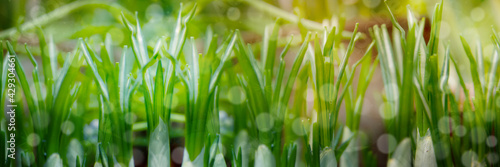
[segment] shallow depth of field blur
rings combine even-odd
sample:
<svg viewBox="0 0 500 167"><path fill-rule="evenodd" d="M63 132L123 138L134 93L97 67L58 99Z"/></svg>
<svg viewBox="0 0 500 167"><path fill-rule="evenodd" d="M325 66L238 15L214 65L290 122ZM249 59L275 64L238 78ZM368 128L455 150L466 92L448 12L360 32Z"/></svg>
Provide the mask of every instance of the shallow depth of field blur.
<svg viewBox="0 0 500 167"><path fill-rule="evenodd" d="M497 33L500 29L500 1L490 0L207 0L0 0L1 101L2 115L1 136L5 151L0 166L266 166L496 166L500 164L500 148L496 145L500 134L500 74L498 68L500 44ZM8 158L9 123L9 96L16 102L16 159ZM15 95L9 94L9 65L15 56Z"/></svg>

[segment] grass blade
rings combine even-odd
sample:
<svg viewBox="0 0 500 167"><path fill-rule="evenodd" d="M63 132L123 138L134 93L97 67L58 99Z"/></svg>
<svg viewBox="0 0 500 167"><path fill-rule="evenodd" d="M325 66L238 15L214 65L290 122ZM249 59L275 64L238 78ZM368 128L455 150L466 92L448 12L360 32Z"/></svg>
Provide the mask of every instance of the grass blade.
<svg viewBox="0 0 500 167"><path fill-rule="evenodd" d="M159 124L157 125L155 129L150 136L149 148L148 161L148 165L153 166L165 166L169 167L170 165L170 145L168 125L165 124L161 118L159 120Z"/></svg>
<svg viewBox="0 0 500 167"><path fill-rule="evenodd" d="M474 108L481 113L485 112L484 111L484 102L483 91L478 71L477 63L466 40L461 36L461 39L463 47L468 58L470 63L470 66L471 74L474 85L475 100L475 104Z"/></svg>

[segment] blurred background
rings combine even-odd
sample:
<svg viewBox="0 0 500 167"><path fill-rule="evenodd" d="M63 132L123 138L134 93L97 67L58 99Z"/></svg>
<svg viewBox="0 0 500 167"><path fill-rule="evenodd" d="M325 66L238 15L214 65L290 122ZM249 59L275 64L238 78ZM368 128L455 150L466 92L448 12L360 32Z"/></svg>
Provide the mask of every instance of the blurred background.
<svg viewBox="0 0 500 167"><path fill-rule="evenodd" d="M246 42L259 46L266 26L274 23L276 18L282 18L284 22L280 32L280 42L283 46L291 35L300 36L302 30L301 26L310 31L322 31L324 26L337 26L344 23L346 33L353 31L355 23L360 23L360 32L364 33L365 37L357 43L351 62L364 54L365 49L371 41L369 37L369 29L375 25L387 24L391 30L391 22L387 8L383 0L226 0L109 0L96 1L74 0L0 0L0 39L8 39L12 41L17 41L17 45L28 44L35 56L40 55L38 47L38 38L35 32L35 26L40 26L56 44L61 56L75 48L77 38L83 37L102 42L104 34L110 34L116 47L130 45L127 35L127 29L121 23L120 17L121 12L132 14L136 13L143 27L143 32L147 42L151 45L162 35L172 30L175 24L175 20L179 12L187 12L196 3L198 7L187 36L202 37L206 29L210 27L218 34L227 34L230 30L237 29L241 30ZM444 0L445 5L441 25L441 42L451 45L451 53L458 58L458 65L462 61L466 61L459 38L460 33L472 44L474 42L481 43L486 61L493 54L493 46L490 39L491 27L498 28L500 24L500 0ZM361 128L368 137L367 143L373 146L373 150L377 150L377 138L384 133L384 126L379 111L383 89L382 78L380 72L375 72L375 76L367 92L361 124ZM387 0L388 5L394 13L401 25L406 28L406 17L409 10L418 18L426 17L428 27L436 2L441 0ZM175 145L182 146L183 140L173 140L178 143L172 146L174 163L176 154L181 158L182 149L177 149ZM142 112L135 112L137 120L144 120L146 114ZM134 158L138 158L141 153L145 148L138 147L134 152ZM182 98L178 98L177 106L172 106L182 111ZM105 6L100 4L111 4L114 8L110 10ZM456 77L451 76L450 83L456 84ZM301 42L298 37L293 44L298 46ZM145 162L145 155L142 162L136 159L137 166ZM221 94L221 98L228 100L229 95ZM377 156L384 158L386 154L378 152ZM94 107L86 108L87 111L95 110L97 103ZM303 98L313 97L312 91ZM469 67L464 65L459 67L464 71ZM178 129L177 136L181 136L183 131ZM444 45L440 45L440 52L444 52ZM136 144L141 145L141 139L137 138ZM232 127L230 119L225 126ZM23 53L22 47L18 47L18 52ZM425 34L429 34L430 30L427 26ZM91 126L94 120L87 120ZM472 45L473 50L480 47ZM180 8L180 2L185 8ZM179 165L183 159L178 159ZM291 60L294 56L288 56ZM116 52L117 57L121 54Z"/></svg>

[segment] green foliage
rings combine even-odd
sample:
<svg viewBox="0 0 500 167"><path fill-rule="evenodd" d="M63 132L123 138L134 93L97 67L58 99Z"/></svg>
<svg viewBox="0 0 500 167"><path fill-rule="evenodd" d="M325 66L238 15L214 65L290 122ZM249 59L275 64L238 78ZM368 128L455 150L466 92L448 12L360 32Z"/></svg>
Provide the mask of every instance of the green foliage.
<svg viewBox="0 0 500 167"><path fill-rule="evenodd" d="M229 135L221 133L220 107L233 106L249 112L228 112L234 116L251 125L242 125L235 133L251 132L250 139L257 139L256 143L247 142L244 150L241 146L232 150L234 164L241 167L261 163L273 166L293 166L302 159L297 144L308 142L299 137L315 136L315 142L307 147L307 164L320 164L320 155L324 152L338 160L351 140L340 142L343 127L334 134L327 131L334 130L342 101L348 99L350 107L355 113L349 123L354 131L358 126L364 93L373 73L368 53L352 67L347 64L360 34L353 32L347 51L343 57L338 57L343 46L338 44L342 36L342 29L331 28L324 31L328 38L320 45L318 36L314 37L315 43L311 45L311 32L304 36L290 71L286 70L285 57L292 46L292 37L279 55L279 69L275 70L276 53L279 49L280 19L266 30L261 51L262 55L260 60L254 54L259 48L245 43L239 30L226 35L220 44L218 36L208 29L203 53L198 53L199 39L187 37L189 24L197 10L196 4L186 13L180 10L173 29L167 36L158 38L153 46L144 35L138 16L132 17L124 11L119 19L126 28L130 46L115 46L111 35L100 29L89 27L73 34L73 38L80 37L75 50L63 59L65 64L59 65L58 60L61 56L57 53L54 41L49 37L47 43L42 28L38 29L43 76L40 75L37 61L27 45L25 50L33 66L32 79L25 75L23 66L12 45L7 43L8 52L16 58L16 69L22 90L30 111L35 134L49 143L33 146L38 166L56 163L72 166L84 166L88 164L99 164L103 166L126 165L132 163L132 131L146 130L148 147L148 164L170 165L170 138L176 127L172 127L172 121L185 124L186 158L183 163L215 165L225 164L219 145L228 142L220 135ZM304 108L311 104L305 103L294 87L300 86L303 93L308 87L306 83L313 78L317 92L323 84L328 84L329 96L336 98L333 103L321 100L324 106L315 107L319 111L326 107L327 111L322 113L327 120L320 123L306 122L301 123L299 129L303 129L312 124L315 131L294 136L288 115L294 115L295 120L306 114ZM88 135L47 129L65 129L72 125L75 131L83 131L89 120L80 118L78 112L94 115L98 121L96 141L88 141ZM74 3L53 12L42 22L47 22L57 18L48 17L60 13L69 13L80 8L97 6L104 7L117 18L116 10L121 7L95 3ZM220 97L221 87L241 88L246 100L239 104L226 104ZM364 90L351 97L352 81L357 65L362 65L361 81L366 81L357 87ZM145 123L133 123L133 110L139 108L145 112ZM307 61L308 51L314 47L315 62ZM338 60L340 71L336 75L333 60ZM294 109L289 108L289 101L295 93ZM116 51L123 53L117 62L113 59ZM92 33L102 36L104 40L94 40ZM281 141L283 129L289 138ZM174 107L174 100L181 105L182 109ZM309 73L315 70L314 78L309 77ZM46 122L45 116L52 118L51 122ZM29 30L31 26L24 26L22 30ZM322 73L324 65L329 73ZM97 107L92 107L90 103L98 103ZM31 91L30 85L34 85L35 90Z"/></svg>
<svg viewBox="0 0 500 167"><path fill-rule="evenodd" d="M20 158L11 161L2 153L2 166L14 166L33 161L33 166L135 166L133 149L147 146L147 165L152 166L172 166L171 143L184 139L183 165L204 166L239 166L335 166L345 163L345 159L362 157L364 166L377 164L375 156L362 141L360 123L366 96L374 93L367 90L379 66L384 86L381 111L386 130L397 143L389 143L397 148L389 153L388 166L462 166L464 156L475 155L472 162L495 166L491 156L498 152L496 146L491 146L491 137L499 138L498 122L500 118L498 102L499 94L498 70L500 38L494 28L492 38L494 49L493 55L483 55L481 44L474 49L465 38L460 37L464 53L452 51L449 45L440 42L443 1L437 4L430 25L430 37L425 37L425 17L418 21L408 7L408 28L404 29L396 20L387 4L394 29L391 33L386 25L375 25L369 32L373 39L360 59L353 62L357 41L367 36L358 31L359 25L351 32L344 32L345 18L339 18L338 26L324 27L320 24L288 13L264 2L244 1L244 3L280 17L271 25L265 27L261 43L247 43L245 30L234 30L219 35L210 27L196 29L197 15L206 3L181 5L177 15L167 19L172 28L165 34L151 34L147 23L143 24L139 12L134 16L117 4L90 2L75 2L55 10L30 24L24 24L18 28L24 32L78 10L103 8L122 24L125 31L125 41L116 42L112 33L116 25L87 27L74 33L71 38L78 38L75 49L67 54L57 48L52 36L46 37L42 28L37 29L39 48L33 48L26 44L24 50L11 41L0 42L2 62L1 99L0 108L6 108L6 93L9 62L15 60L16 85L20 93L14 98L20 102L17 111L20 126L18 127ZM297 24L301 32L299 37L281 35L282 24ZM460 55L467 58L471 71L462 71L457 62ZM10 29L0 33L0 37L11 36L17 32ZM0 143L5 143L9 133L2 129ZM454 88L450 83L456 80L459 86ZM473 87L467 87L470 79ZM341 116L345 112L344 123ZM6 58L5 53L14 59Z"/></svg>
<svg viewBox="0 0 500 167"><path fill-rule="evenodd" d="M384 110L387 130L399 141L403 142L416 128L419 135L412 147L415 157L414 165L421 166L434 166L467 165L464 160L470 151L474 152L475 159L466 163L494 164L487 160L486 155L491 154L491 149L482 144L487 136L496 134L492 124L496 124L496 117L494 113L497 109L490 106L489 102L495 93L491 92L494 84L498 82L496 75L497 67L497 51L496 47L490 60L484 60L481 45L477 45L477 53L474 53L465 38L461 37L462 47L469 64L473 91L466 84L466 78L457 63L457 54L451 55L450 46L440 47L439 35L443 10L443 1L436 5L430 27L431 31L428 44L424 42L423 30L425 25L424 18L418 24L409 9L408 20L409 33L405 32L393 18L393 25L399 29L393 32L397 38L390 39L385 26L375 26L371 32L377 42L378 50L382 59L381 66L386 91ZM450 78L454 76L455 72L459 82L459 87L452 88L449 84ZM389 163L392 164L401 163L400 153L394 153ZM497 46L496 31L493 30L492 42ZM471 129L470 133L463 134L463 129ZM485 66L490 67L490 72L485 72ZM462 90L465 95L465 100L461 96ZM455 70L450 70L451 66L455 66ZM416 115L416 119L412 122L412 118ZM419 137L425 133L425 137Z"/></svg>

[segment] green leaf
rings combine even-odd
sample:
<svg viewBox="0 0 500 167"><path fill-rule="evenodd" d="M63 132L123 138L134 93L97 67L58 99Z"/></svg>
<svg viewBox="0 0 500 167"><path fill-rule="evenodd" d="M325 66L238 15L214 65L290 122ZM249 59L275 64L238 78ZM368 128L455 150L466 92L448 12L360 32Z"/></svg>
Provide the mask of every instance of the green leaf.
<svg viewBox="0 0 500 167"><path fill-rule="evenodd" d="M265 97L263 84L260 70L259 70L254 58L250 51L248 51L244 44L243 40L240 35L238 30L237 32L239 41L236 44L237 47L236 54L239 62L240 68L245 69L243 71L245 79L248 80L248 89L247 93L250 97L249 98L250 107L251 107L253 111L256 111L255 115L257 115L261 112L266 112L269 110L268 105L269 105L265 98L260 97Z"/></svg>
<svg viewBox="0 0 500 167"><path fill-rule="evenodd" d="M493 101L495 92L494 87L496 81L497 83L497 70L500 59L498 53L499 48L500 50L500 42L499 37L496 31L493 28L493 32L494 34L492 37L496 47L495 46L496 50L494 52L492 57L491 58L491 66L488 79L487 91L487 95L486 99L487 103L486 104L488 108L493 107Z"/></svg>
<svg viewBox="0 0 500 167"><path fill-rule="evenodd" d="M219 77L226 62L228 58L233 51L233 48L236 41L237 41L238 35L237 33L234 33L232 36L231 40L226 48L226 49L222 57L221 58L219 66L217 68L213 74L211 78L209 88L210 92L214 89L220 77Z"/></svg>
<svg viewBox="0 0 500 167"><path fill-rule="evenodd" d="M190 156L187 150L186 149L184 150L182 166L195 167L199 166L203 166L204 164L204 150L202 150L199 155L195 157L193 161L190 160ZM204 147L203 149L205 149Z"/></svg>
<svg viewBox="0 0 500 167"><path fill-rule="evenodd" d="M388 163L388 167L411 167L412 158L411 157L412 150L411 149L411 140L408 138L403 139L400 143L396 148L396 149L392 155L393 155L391 159L389 159Z"/></svg>
<svg viewBox="0 0 500 167"><path fill-rule="evenodd" d="M276 54L277 43L279 30L279 25L281 20L278 18L275 23L273 28L271 34L269 33L270 27L266 29L265 35L263 41L263 50L262 48L263 53L263 57L265 61L264 63L265 65L264 69L265 83L265 93L269 96L266 96L267 100L270 101L272 100L272 83L274 75L275 54Z"/></svg>
<svg viewBox="0 0 500 167"><path fill-rule="evenodd" d="M132 38L134 46L133 48L136 53L136 54L143 63L147 62L149 58L146 42L142 34L142 32L138 17L138 13L136 11L136 32L134 32L136 36L134 37L136 38ZM143 65L142 63L141 65Z"/></svg>
<svg viewBox="0 0 500 167"><path fill-rule="evenodd" d="M276 166L275 158L271 151L266 145L259 145L255 153L255 167L272 167Z"/></svg>
<svg viewBox="0 0 500 167"><path fill-rule="evenodd" d="M77 167L81 167L85 164L80 164L81 161L79 156L77 156L76 159L75 166Z"/></svg>
<svg viewBox="0 0 500 167"><path fill-rule="evenodd" d="M218 153L215 158L215 161L213 166L216 167L225 167L227 166L225 162L224 155L222 153Z"/></svg>
<svg viewBox="0 0 500 167"><path fill-rule="evenodd" d="M335 111L339 111L340 110L340 106L342 103L342 99L343 101L344 97L348 91L351 86L354 76L355 72L356 74L356 69L358 65L366 58L364 57L362 58L356 62L352 68L352 70L349 75L345 84L344 82L344 87L341 93L340 94L338 102L336 102L337 106L335 107Z"/></svg>
<svg viewBox="0 0 500 167"><path fill-rule="evenodd" d="M335 167L337 166L337 162L336 158L335 153L331 148L327 148L321 152L320 159L320 167Z"/></svg>
<svg viewBox="0 0 500 167"><path fill-rule="evenodd" d="M352 140L354 136L353 134L352 136L351 136L343 141L335 150L336 159L340 159L340 158L344 153L347 148Z"/></svg>
<svg viewBox="0 0 500 167"><path fill-rule="evenodd" d="M456 62L452 55L451 57L450 55L450 59L453 63L454 68L455 66L455 70L457 74L457 75L459 78L459 82L461 86L464 91L464 92L466 99L465 106L465 110L470 111L471 111L471 105L468 105L470 100L469 93L469 91L465 84L465 82L461 73L459 69L459 67Z"/></svg>
<svg viewBox="0 0 500 167"><path fill-rule="evenodd" d="M321 138L319 130L318 123L313 123L312 129L313 129L310 135L311 136L312 134L311 155L311 160L312 166L320 166L321 162L320 156L320 152L321 148L320 141Z"/></svg>
<svg viewBox="0 0 500 167"><path fill-rule="evenodd" d="M284 58L286 55L289 49L291 41L293 40L293 35L283 50L280 56L280 63L279 67L277 80L275 85L274 88L275 89L273 93L272 94L273 98L272 99L272 103L274 106L275 107L274 110L278 110L279 109L279 105L281 104L279 100L280 100L281 91L282 87L283 78L284 76L286 63Z"/></svg>
<svg viewBox="0 0 500 167"><path fill-rule="evenodd" d="M170 146L169 133L168 126L164 123L162 119L160 118L157 126L154 130L150 136L148 150L148 165L151 166L170 166Z"/></svg>
<svg viewBox="0 0 500 167"><path fill-rule="evenodd" d="M417 136L417 142L416 146L415 157L414 166L422 166L433 167L437 167L436 157L432 140L429 129L425 136L421 137L419 133L419 131L417 131L418 135Z"/></svg>
<svg viewBox="0 0 500 167"><path fill-rule="evenodd" d="M337 102L338 97L338 93L343 76L345 73L349 58L350 58L354 49L354 46L359 37L358 30L359 24L357 23L354 30L350 41L348 45L347 49L339 67L340 68L336 82L335 82L333 90L331 94L333 97L333 103L330 104L334 107L339 105L338 104L342 101ZM334 110L336 111L329 113L331 114L330 116L332 120L334 121L330 120L330 126L335 128L337 123L339 110ZM343 87L348 87L348 84ZM342 100L342 96L340 100Z"/></svg>
<svg viewBox="0 0 500 167"><path fill-rule="evenodd" d="M433 55L438 53L439 36L441 24L443 7L443 0L441 0L441 3L436 4L436 5L433 16L432 23L431 32L428 47L430 52L429 55Z"/></svg>
<svg viewBox="0 0 500 167"><path fill-rule="evenodd" d="M13 48L9 41L7 41L7 46L9 54L9 55L13 55L15 59L15 69L21 85L21 87L25 96L26 100L27 101L29 110L35 112L37 111L37 108L34 100L31 94L31 92L27 77L26 76L23 66L22 67L21 62L16 53L15 53Z"/></svg>
<svg viewBox="0 0 500 167"><path fill-rule="evenodd" d="M54 46L52 40L50 41L48 47L46 42L45 37L41 28L38 28L38 34L40 49L42 60L42 65L44 77L46 88L46 98L45 98L48 103L47 104L47 109L52 109L53 92L54 78L53 79L54 73L53 64L55 56L56 56L54 52L50 52L53 50Z"/></svg>
<svg viewBox="0 0 500 167"><path fill-rule="evenodd" d="M82 146L78 140L79 139L73 139L71 140L67 148L68 149L67 151L66 158L68 162L67 163L68 165L72 167L79 166L83 166L83 161L82 161L78 158L83 157L84 157L84 151Z"/></svg>
<svg viewBox="0 0 500 167"><path fill-rule="evenodd" d="M470 63L470 68L472 79L474 84L475 104L475 109L481 113L485 112L484 111L484 107L485 103L483 95L483 90L479 75L477 63L473 55L469 45L465 39L461 36L461 40L463 45L463 47L468 58Z"/></svg>
<svg viewBox="0 0 500 167"><path fill-rule="evenodd" d="M81 47L83 54L84 55L88 65L89 65L91 70L94 75L94 79L104 97L107 102L109 101L109 95L108 90L105 84L98 71L98 69L88 50L87 51L86 42L81 39L80 38Z"/></svg>
<svg viewBox="0 0 500 167"><path fill-rule="evenodd" d="M45 164L44 167L63 167L63 162L59 154L58 153L54 153L50 155Z"/></svg>
<svg viewBox="0 0 500 167"><path fill-rule="evenodd" d="M289 101L292 89L298 74L306 53L311 35L312 34L308 33L302 45L299 50L292 66L292 68L285 86L283 95L281 100L279 102L284 103L284 107L279 110L280 114L278 115L283 116L285 112L288 105L288 101Z"/></svg>
<svg viewBox="0 0 500 167"><path fill-rule="evenodd" d="M189 79L192 90L191 88L189 91L193 92L193 96L189 96L194 99L198 99L199 93L200 75L200 71L199 66L200 68L199 59L199 55L197 52L196 45L193 37L190 38L191 48L192 49L191 52L190 57L186 60L188 63L189 69L189 73L190 79Z"/></svg>
<svg viewBox="0 0 500 167"><path fill-rule="evenodd" d="M238 150L232 149L231 150L231 159L232 157L231 162L231 166L234 167L241 167L242 165L242 160L241 147L239 147ZM236 154L237 152L237 156Z"/></svg>
<svg viewBox="0 0 500 167"><path fill-rule="evenodd" d="M49 128L55 128L59 129L64 119L66 119L69 113L68 111L74 99L71 97L73 88L79 87L74 85L76 79L79 75L80 65L82 64L83 60L80 55L78 48L74 54L70 54L59 74L59 78L56 83L55 92L55 98L54 102L57 102L57 105L54 105L53 109L55 117L51 122ZM59 142L61 133L50 133L49 140L52 141L48 143L48 154L57 153L59 150Z"/></svg>
<svg viewBox="0 0 500 167"><path fill-rule="evenodd" d="M163 114L165 112L164 95L165 90L164 89L164 83L163 68L161 60L160 62L159 60L156 72L155 83L154 93L153 102L155 113L157 113L158 114L153 116L157 117L159 116L158 112L159 113ZM167 118L162 118L165 119Z"/></svg>
<svg viewBox="0 0 500 167"><path fill-rule="evenodd" d="M130 85L127 84L128 82L127 78L126 80L127 74L127 66L128 64L126 55L128 48L125 46L122 51L122 57L119 64L119 73L118 84L120 100L120 106L122 111L125 111L128 105L126 102L128 98L127 97L127 90Z"/></svg>
<svg viewBox="0 0 500 167"><path fill-rule="evenodd" d="M450 67L450 50L449 46L447 46L444 60L441 73L439 85L440 90L444 93L447 91L448 85L447 86L450 73L449 69ZM442 104L445 105L446 105L445 99L445 96L443 96L443 100ZM447 107L443 106L443 110L444 109Z"/></svg>
<svg viewBox="0 0 500 167"><path fill-rule="evenodd" d="M250 147L250 138L249 133L245 130L241 130L236 136L234 140L235 142L235 148L238 148L238 160L241 165L239 166L248 166L250 160L249 159L251 152L252 149Z"/></svg>
<svg viewBox="0 0 500 167"><path fill-rule="evenodd" d="M103 148L101 143L98 143L97 146L96 155L96 159L95 164L99 164L104 167L109 167L109 164L107 155ZM93 165L95 166L97 165Z"/></svg>
<svg viewBox="0 0 500 167"><path fill-rule="evenodd" d="M1 74L2 80L0 80L0 106L1 108L5 108L5 104L6 100L4 99L8 96L4 96L5 94L6 87L7 83L7 81L2 78L7 78L8 71L9 65L8 66L9 60L10 59L4 58L3 54L4 50L3 47L4 46L0 47L0 56L2 56L2 63ZM0 118L4 118L5 117L4 114L0 114L1 115ZM3 41L0 40L0 45L3 45Z"/></svg>
<svg viewBox="0 0 500 167"><path fill-rule="evenodd" d="M2 58L2 67L0 70L1 70L2 78L0 78L0 108L5 108L5 97L7 96L4 96L5 91L5 87L7 84L7 71L9 67L8 63L9 61L9 59L5 58L3 55L4 50L3 49L3 42L4 41L0 40L0 55ZM2 114L0 114L0 118L4 119L2 118L6 117Z"/></svg>
<svg viewBox="0 0 500 167"><path fill-rule="evenodd" d="M359 155L358 150L360 146L364 147L360 145L358 141L361 140L359 135L357 135L357 132L354 132L349 129L349 127L344 126L343 129L342 141L344 141L334 150L335 152L336 158L340 160L340 164L348 164L354 166L358 166L360 165L358 161L357 160L359 159Z"/></svg>
<svg viewBox="0 0 500 167"><path fill-rule="evenodd" d="M288 167L292 167L295 166L296 162L297 154L297 145L294 143L290 146L291 148L287 154L288 158L287 163L288 163Z"/></svg>
<svg viewBox="0 0 500 167"><path fill-rule="evenodd" d="M403 37L405 36L405 32L403 28L401 26L397 21L389 6L387 2L387 0L384 0L384 3L389 12L391 16L391 21L393 25L395 25L398 30L399 30Z"/></svg>
<svg viewBox="0 0 500 167"><path fill-rule="evenodd" d="M40 84L41 82L39 78L38 69L38 65L35 59L27 47L26 43L25 46L25 48L34 67L33 70L32 77L33 75L33 81L35 86L36 98L38 107L37 105L38 114L41 111L46 111L45 107L45 103L43 100L41 90L41 86Z"/></svg>

